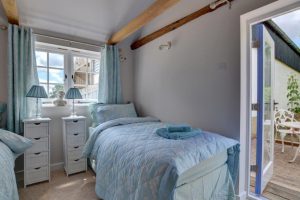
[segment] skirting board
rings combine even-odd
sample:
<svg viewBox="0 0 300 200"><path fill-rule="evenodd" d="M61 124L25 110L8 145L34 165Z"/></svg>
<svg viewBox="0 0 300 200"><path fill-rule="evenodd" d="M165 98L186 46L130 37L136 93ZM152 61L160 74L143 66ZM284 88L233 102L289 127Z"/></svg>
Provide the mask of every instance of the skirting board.
<svg viewBox="0 0 300 200"><path fill-rule="evenodd" d="M247 199L247 195L246 191L241 192L239 195L235 196L237 197L237 200L246 200Z"/></svg>
<svg viewBox="0 0 300 200"><path fill-rule="evenodd" d="M64 162L58 162L60 163L55 163L51 164L51 168L50 166L51 171L60 170L64 169ZM20 171L15 172L16 176L16 180L17 182L25 180L24 179L24 170L20 170Z"/></svg>

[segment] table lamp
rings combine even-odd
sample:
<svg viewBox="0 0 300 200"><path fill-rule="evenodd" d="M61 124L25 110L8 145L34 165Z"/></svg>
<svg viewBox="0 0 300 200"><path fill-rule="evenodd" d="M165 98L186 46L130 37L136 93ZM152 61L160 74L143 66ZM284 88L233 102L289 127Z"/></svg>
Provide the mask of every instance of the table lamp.
<svg viewBox="0 0 300 200"><path fill-rule="evenodd" d="M48 98L47 94L43 86L35 85L33 85L26 95L26 97L29 97L36 98L36 118L41 118L41 116L39 112L38 111L38 104L39 98Z"/></svg>
<svg viewBox="0 0 300 200"><path fill-rule="evenodd" d="M68 99L73 99L73 104L71 116L76 116L76 114L74 110L74 100L77 99L82 99L82 96L78 88L70 88L67 92L65 98Z"/></svg>

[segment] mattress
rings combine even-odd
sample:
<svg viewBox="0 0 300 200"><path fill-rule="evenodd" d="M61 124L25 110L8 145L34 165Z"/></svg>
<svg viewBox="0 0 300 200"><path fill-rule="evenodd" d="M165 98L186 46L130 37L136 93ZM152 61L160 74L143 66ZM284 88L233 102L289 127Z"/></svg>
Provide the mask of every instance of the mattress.
<svg viewBox="0 0 300 200"><path fill-rule="evenodd" d="M208 174L218 168L222 166L226 163L228 157L227 150L224 151L209 159L204 161L197 165L186 171L180 175L177 181L176 187L179 187L185 184L195 181L195 180Z"/></svg>
<svg viewBox="0 0 300 200"><path fill-rule="evenodd" d="M210 199L214 199L223 200L234 199L234 187L230 172L231 169L227 163L229 158L227 148L227 147L222 150L205 159L197 160L198 164L190 165L186 167L178 169L178 177L173 184L173 199L178 200L191 199L189 200ZM161 139L151 134L156 127L162 125L155 123L139 123L137 124L113 127L102 132L101 133L102 138L98 137L96 142L96 137L99 133L99 130L95 131L95 128L89 127L89 133L90 141L95 141L96 147L90 152L93 152L90 157L96 159L101 159L99 162L110 160L101 156L107 156L108 153L114 154L115 150L111 151L99 143L106 144L103 142L112 140L115 142L121 142L126 143L130 135L136 143L136 133L139 133L139 137L146 137L147 141L155 140L155 142L148 143L147 146L156 145L154 149L157 149L158 143ZM104 198L108 198L115 199L116 194L115 191L123 187L115 186L117 188L108 193L105 192L109 190L106 186L106 182L112 184L115 179L105 178L111 168L104 168L107 163L103 165L97 165L97 160L89 160L89 163L94 172L98 171L97 176L98 176L96 188L97 196ZM198 138L198 143L194 140L190 142L204 147L201 151L197 152L200 157L213 150L214 148L207 147L206 144L213 144L216 142L210 143L200 143ZM223 143L224 139L218 136L204 133L201 137L206 137L207 141L218 140L219 144ZM122 175L124 172L120 161L117 166L120 164L118 170L114 164L114 168L121 173L112 173L112 175L117 177ZM179 166L186 166L190 163L177 159ZM100 147L109 150L104 155L103 153L99 148ZM183 158L190 158L189 153L185 152ZM145 183L142 185L134 186L132 189L143 187ZM118 144L118 148L125 147L122 143ZM145 167L152 166L151 162L143 166ZM130 199L139 199L139 197L130 197ZM115 140L116 136L122 140ZM144 174L141 170L142 176L149 176ZM151 196L152 193L147 193L146 195ZM125 181L130 182L132 177L131 178ZM145 132L141 132L141 130L148 130ZM128 148L133 146L125 146ZM140 192L144 195L143 191ZM128 173L131 173L129 169ZM108 139L104 141L103 139ZM103 182L104 179L107 180Z"/></svg>
<svg viewBox="0 0 300 200"><path fill-rule="evenodd" d="M10 149L10 148L0 141L0 169L1 167L0 174L0 199L3 200L17 200L19 199L14 170L15 159L15 155L13 153Z"/></svg>
<svg viewBox="0 0 300 200"><path fill-rule="evenodd" d="M219 187L222 188L226 181L226 174L228 174L228 168L226 163L228 158L227 150L222 152L209 159L204 161L181 174L178 179L176 184L176 188L174 194L174 200L199 199L200 195L202 199L211 198L214 193L214 190ZM92 159L89 159L89 165L96 174L96 160ZM91 136L95 128L93 127L89 127L89 136ZM212 179L219 179L217 180L223 179L220 181L212 181ZM209 183L216 183L212 185ZM202 191L205 190L206 192Z"/></svg>
<svg viewBox="0 0 300 200"><path fill-rule="evenodd" d="M192 182L200 177L201 177L218 168L226 163L228 156L227 150L224 151L209 159L204 161L188 170L180 175L176 185L176 187L180 187L180 186L190 182ZM94 172L96 173L96 160L92 159L89 159L89 163ZM95 129L94 127L89 127L89 137L90 137Z"/></svg>
<svg viewBox="0 0 300 200"><path fill-rule="evenodd" d="M214 157L204 161L200 164L188 170L179 176L174 193L174 200L184 200L215 199L221 200L222 199L227 199L226 196L214 197L212 196L217 193L216 190L222 190L224 185L229 184L228 178L229 174L228 167L226 163L228 156L227 151L225 151L220 153ZM89 164L96 175L96 160L89 159Z"/></svg>
<svg viewBox="0 0 300 200"><path fill-rule="evenodd" d="M96 160L88 158L88 165L90 166L94 173L96 173ZM88 136L90 137L95 129L94 127L89 127L88 130L89 131Z"/></svg>

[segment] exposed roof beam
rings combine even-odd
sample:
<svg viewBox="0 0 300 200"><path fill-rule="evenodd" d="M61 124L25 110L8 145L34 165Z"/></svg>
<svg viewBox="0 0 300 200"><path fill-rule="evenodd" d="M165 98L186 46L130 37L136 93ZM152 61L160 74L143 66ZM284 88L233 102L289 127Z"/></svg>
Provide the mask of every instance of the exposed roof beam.
<svg viewBox="0 0 300 200"><path fill-rule="evenodd" d="M16 0L1 0L2 4L6 14L9 23L18 25L19 23L19 18L17 6Z"/></svg>
<svg viewBox="0 0 300 200"><path fill-rule="evenodd" d="M234 0L227 0L229 1L223 0L218 0L204 7L199 10L188 15L164 27L136 41L131 45L131 49L134 50L154 40L159 37L172 31L184 25L189 22L194 20L208 13L212 12L228 3L232 4L230 3Z"/></svg>
<svg viewBox="0 0 300 200"><path fill-rule="evenodd" d="M161 14L169 8L179 2L181 0L156 0L152 5L145 10L139 15L122 28L118 32L114 33L112 37L109 39L108 44L115 44L120 42L129 36L133 33L141 28L148 23Z"/></svg>

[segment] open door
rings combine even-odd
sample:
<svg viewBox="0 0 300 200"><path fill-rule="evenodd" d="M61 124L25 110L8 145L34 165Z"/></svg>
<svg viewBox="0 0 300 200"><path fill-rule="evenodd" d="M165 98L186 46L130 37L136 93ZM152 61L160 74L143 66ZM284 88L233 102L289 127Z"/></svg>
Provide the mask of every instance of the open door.
<svg viewBox="0 0 300 200"><path fill-rule="evenodd" d="M256 172L255 194L261 195L267 184L270 180L272 176L273 172L274 150L274 114L273 87L275 59L275 47L274 42L271 36L266 29L263 24L258 24L256 28L257 44L258 44L257 55L258 65L257 72L257 142L256 165L257 165Z"/></svg>

